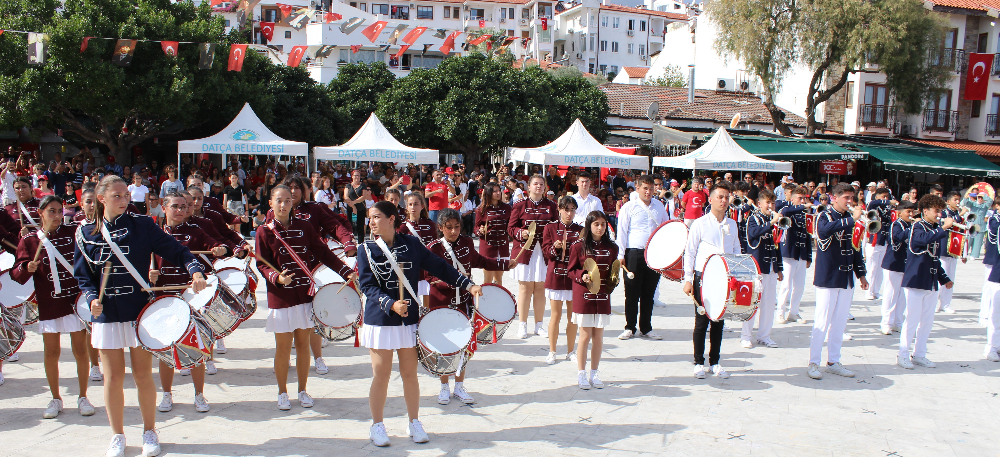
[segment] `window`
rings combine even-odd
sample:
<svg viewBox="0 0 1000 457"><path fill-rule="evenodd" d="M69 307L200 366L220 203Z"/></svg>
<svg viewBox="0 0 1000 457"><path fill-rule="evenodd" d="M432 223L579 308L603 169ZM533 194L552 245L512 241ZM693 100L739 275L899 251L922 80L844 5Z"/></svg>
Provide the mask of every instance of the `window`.
<svg viewBox="0 0 1000 457"><path fill-rule="evenodd" d="M508 19L509 17L512 21L514 18L514 9L515 8L511 7L507 9L508 13Z"/></svg>
<svg viewBox="0 0 1000 457"><path fill-rule="evenodd" d="M944 131L949 132L953 130L954 124L952 119L951 102L952 92L949 90L938 92L930 97L928 101L927 107L924 112L924 130L931 131Z"/></svg>
<svg viewBox="0 0 1000 457"><path fill-rule="evenodd" d="M593 63L589 63L589 68L588 72L593 74L595 70L595 64Z"/></svg>
<svg viewBox="0 0 1000 457"><path fill-rule="evenodd" d="M510 29L508 29L506 35L509 37L513 37L514 35L514 30Z"/></svg>
<svg viewBox="0 0 1000 457"><path fill-rule="evenodd" d="M391 8L391 13L390 18L394 19L409 20L409 6L397 6L393 5Z"/></svg>
<svg viewBox="0 0 1000 457"><path fill-rule="evenodd" d="M612 52L616 52L615 53L619 52L619 43L617 42L612 42Z"/></svg>
<svg viewBox="0 0 1000 457"><path fill-rule="evenodd" d="M855 83L851 81L847 82L846 95L846 108L854 108L853 98L854 100Z"/></svg>
<svg viewBox="0 0 1000 457"><path fill-rule="evenodd" d="M646 25L647 25L645 20L641 20L640 23L640 31L646 31Z"/></svg>
<svg viewBox="0 0 1000 457"><path fill-rule="evenodd" d="M600 73L606 75L607 73L607 65L600 65L599 68Z"/></svg>
<svg viewBox="0 0 1000 457"><path fill-rule="evenodd" d="M502 20L506 20L507 18L507 9L505 8L501 8L500 10L501 14L501 18Z"/></svg>
<svg viewBox="0 0 1000 457"><path fill-rule="evenodd" d="M224 26L226 27L230 27L230 20L225 20Z"/></svg>
<svg viewBox="0 0 1000 457"><path fill-rule="evenodd" d="M591 27L595 27L596 25L596 16L594 15L590 15L590 20L589 22Z"/></svg>
<svg viewBox="0 0 1000 457"><path fill-rule="evenodd" d="M1000 136L1000 123L998 123L998 112L1000 112L1000 94L993 94L992 97L990 110L987 116L986 123L986 134L993 137Z"/></svg>
<svg viewBox="0 0 1000 457"><path fill-rule="evenodd" d="M433 6L417 6L417 19L433 19Z"/></svg>
<svg viewBox="0 0 1000 457"><path fill-rule="evenodd" d="M600 51L602 52L606 52L607 50L607 44L608 42L606 40L602 40L600 43Z"/></svg>
<svg viewBox="0 0 1000 457"><path fill-rule="evenodd" d="M291 39L292 37L292 32L290 31L285 31L284 36L287 39Z"/></svg>
<svg viewBox="0 0 1000 457"><path fill-rule="evenodd" d="M629 54L633 54L633 50L634 50L633 46L635 46L631 43L627 43L627 53Z"/></svg>
<svg viewBox="0 0 1000 457"><path fill-rule="evenodd" d="M887 128L889 115L894 115L888 105L889 101L888 92L886 86L879 84L865 84L864 100L859 115L861 118L861 125L865 127L874 127Z"/></svg>
<svg viewBox="0 0 1000 457"><path fill-rule="evenodd" d="M277 14L279 10L275 9L266 9L262 11L263 21L268 22L278 22L279 20L278 14ZM356 6L353 3L352 6Z"/></svg>
<svg viewBox="0 0 1000 457"><path fill-rule="evenodd" d="M376 14L389 15L389 4L372 4L371 14Z"/></svg>
<svg viewBox="0 0 1000 457"><path fill-rule="evenodd" d="M453 18L458 19L460 18L460 11L459 7L453 7Z"/></svg>
<svg viewBox="0 0 1000 457"><path fill-rule="evenodd" d="M634 30L635 26L635 20L631 19L628 20L627 29L630 30Z"/></svg>
<svg viewBox="0 0 1000 457"><path fill-rule="evenodd" d="M988 32L979 34L977 50L978 53L986 53L988 45Z"/></svg>
<svg viewBox="0 0 1000 457"><path fill-rule="evenodd" d="M367 3L360 3L360 9L363 11L368 12L368 10Z"/></svg>
<svg viewBox="0 0 1000 457"><path fill-rule="evenodd" d="M614 17L613 20L613 27L611 28L619 28L620 24L620 18L616 17Z"/></svg>
<svg viewBox="0 0 1000 457"><path fill-rule="evenodd" d="M617 74L619 69L620 68L616 65L611 65L610 68L610 73L614 73Z"/></svg>
<svg viewBox="0 0 1000 457"><path fill-rule="evenodd" d="M979 118L981 114L981 107L982 101L980 100L973 100L972 102L971 117L974 118Z"/></svg>
<svg viewBox="0 0 1000 457"><path fill-rule="evenodd" d="M675 10L677 10L681 9L681 5L676 3L673 5Z"/></svg>
<svg viewBox="0 0 1000 457"><path fill-rule="evenodd" d="M608 27L608 23L609 19L608 16L605 16L601 18L601 26L604 27Z"/></svg>
<svg viewBox="0 0 1000 457"><path fill-rule="evenodd" d="M348 4L352 7L357 8L357 2L351 2Z"/></svg>
<svg viewBox="0 0 1000 457"><path fill-rule="evenodd" d="M446 7L448 6L444 7L444 18L451 18L451 7ZM418 10L418 16L419 14L419 8Z"/></svg>
<svg viewBox="0 0 1000 457"><path fill-rule="evenodd" d="M538 17L545 17L551 20L552 16L552 5L549 3L539 3L537 9Z"/></svg>
<svg viewBox="0 0 1000 457"><path fill-rule="evenodd" d="M485 18L485 10L480 8L472 8L474 9L470 9L470 19L473 20L481 20Z"/></svg>
<svg viewBox="0 0 1000 457"><path fill-rule="evenodd" d="M522 19L529 19L530 17L530 12L528 8L522 8L521 11L522 15L521 16Z"/></svg>
<svg viewBox="0 0 1000 457"><path fill-rule="evenodd" d="M645 44L640 44L638 45L639 55L641 56L645 56L646 54L646 48Z"/></svg>
<svg viewBox="0 0 1000 457"><path fill-rule="evenodd" d="M595 49L595 43L596 37L592 35L590 38L590 44L589 49L590 51L594 51Z"/></svg>

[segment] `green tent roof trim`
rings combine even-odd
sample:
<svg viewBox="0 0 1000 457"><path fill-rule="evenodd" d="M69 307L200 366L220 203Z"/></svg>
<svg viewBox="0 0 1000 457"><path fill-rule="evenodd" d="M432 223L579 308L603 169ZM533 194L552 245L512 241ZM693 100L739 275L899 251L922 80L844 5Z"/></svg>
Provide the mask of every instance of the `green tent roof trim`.
<svg viewBox="0 0 1000 457"><path fill-rule="evenodd" d="M867 152L874 158L884 163L885 169L903 171L982 177L1000 177L1000 167L975 153L976 151L941 148L931 146L921 147L882 144L878 145L862 144L850 145Z"/></svg>
<svg viewBox="0 0 1000 457"><path fill-rule="evenodd" d="M861 159L868 159L868 153L849 150L840 146L829 140L768 138L733 136L734 140L747 151L759 157L771 160L792 161L846 160Z"/></svg>

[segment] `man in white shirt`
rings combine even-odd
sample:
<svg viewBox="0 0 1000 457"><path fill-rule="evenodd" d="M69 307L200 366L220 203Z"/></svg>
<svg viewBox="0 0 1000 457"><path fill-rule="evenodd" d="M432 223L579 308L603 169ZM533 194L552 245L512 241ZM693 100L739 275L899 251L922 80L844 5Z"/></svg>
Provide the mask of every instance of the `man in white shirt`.
<svg viewBox="0 0 1000 457"><path fill-rule="evenodd" d="M7 158L9 159L4 159L0 165L0 183L2 183L2 196L4 206L14 203L16 199L13 185L17 176L13 169L15 165L15 158Z"/></svg>
<svg viewBox="0 0 1000 457"><path fill-rule="evenodd" d="M709 202L711 206L711 212L695 220L690 227L684 257L684 279L683 290L685 294L693 295L696 301L701 305L701 290L702 274L705 262L712 254L740 254L741 248L738 239L738 230L736 222L726 216L732 185L724 180L717 183L709 192ZM704 379L706 375L704 354L706 333L708 331L710 341L709 362L712 372L721 378L728 378L729 374L719 364L721 356L721 343L723 338L724 320L712 321L705 315L696 312L693 336L694 354L694 376L699 379Z"/></svg>
<svg viewBox="0 0 1000 457"><path fill-rule="evenodd" d="M592 184L592 176L586 171L581 171L577 176L577 180L578 192L572 196L577 203L578 207L573 222L584 226L586 217L593 211L599 211L603 212L603 205L600 199L594 195L590 193Z"/></svg>
<svg viewBox="0 0 1000 457"><path fill-rule="evenodd" d="M646 244L652 232L662 223L669 220L664 207L660 200L653 199L654 179L649 175L642 175L636 181L638 198L632 199L620 208L616 242L619 247L618 259L635 276L631 279L624 276L626 328L618 338L625 341L635 335L638 329L639 336L659 340L661 336L652 331L651 318L655 291L660 277L659 273L650 269L645 260L645 252Z"/></svg>

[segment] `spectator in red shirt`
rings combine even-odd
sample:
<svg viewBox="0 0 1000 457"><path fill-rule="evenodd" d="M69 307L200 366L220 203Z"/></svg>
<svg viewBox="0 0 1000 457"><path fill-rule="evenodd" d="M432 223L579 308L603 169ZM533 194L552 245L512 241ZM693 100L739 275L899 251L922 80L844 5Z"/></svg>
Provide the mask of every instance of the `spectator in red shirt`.
<svg viewBox="0 0 1000 457"><path fill-rule="evenodd" d="M691 223L695 220L699 218L704 214L703 207L707 200L708 196L702 188L702 181L698 178L692 178L692 189L683 195L682 205L684 210L684 221L686 225L690 227Z"/></svg>
<svg viewBox="0 0 1000 457"><path fill-rule="evenodd" d="M435 169L432 174L432 181L425 186L425 196L428 202L428 212L429 217L432 221L436 221L438 212L443 209L447 208L448 204L448 193L449 185L442 182L442 174L440 170Z"/></svg>

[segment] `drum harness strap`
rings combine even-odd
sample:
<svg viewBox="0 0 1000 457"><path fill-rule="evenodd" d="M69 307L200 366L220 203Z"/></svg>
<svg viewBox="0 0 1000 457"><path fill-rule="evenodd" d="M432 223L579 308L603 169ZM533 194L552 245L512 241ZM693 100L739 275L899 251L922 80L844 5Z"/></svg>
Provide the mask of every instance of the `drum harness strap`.
<svg viewBox="0 0 1000 457"><path fill-rule="evenodd" d="M289 253L293 260L306 276L309 281L310 285L308 293L310 297L314 296L316 292L316 284L310 273L310 270L305 262L301 258L280 235L276 228L277 222L273 220L267 225L271 230L274 236Z"/></svg>
<svg viewBox="0 0 1000 457"><path fill-rule="evenodd" d="M386 244L380 237L376 237L374 241L383 252L391 266L398 276L398 279L415 300L420 296L412 289L412 288L404 273L392 252ZM370 260L371 258L371 253L367 252ZM368 251L367 244L366 246L366 251Z"/></svg>
<svg viewBox="0 0 1000 457"><path fill-rule="evenodd" d="M454 265L463 276L469 277L469 276L464 266L457 258L450 243L443 236L440 240L442 243L453 262ZM461 304L461 289L455 286L456 296L456 305Z"/></svg>
<svg viewBox="0 0 1000 457"><path fill-rule="evenodd" d="M20 201L17 201L18 205L21 213L22 213L29 223L29 224L33 226L37 226L38 225L35 221L30 215L30 214L24 204Z"/></svg>
<svg viewBox="0 0 1000 457"><path fill-rule="evenodd" d="M418 231L415 228L410 221L406 221L405 223L411 234L419 239L423 242L423 240L420 235Z"/></svg>
<svg viewBox="0 0 1000 457"><path fill-rule="evenodd" d="M126 257L118 245L112 239L105 223L101 223L101 232L102 236L118 259L138 284L144 289L149 289L150 287L147 281L141 276L133 265Z"/></svg>
<svg viewBox="0 0 1000 457"><path fill-rule="evenodd" d="M891 234L891 228L890 230L889 241L892 247L893 251L897 251L903 247L903 246L909 244L906 242L902 242L898 244L893 242ZM908 230L907 223L901 219L897 219L893 224L894 225L898 223L902 226L903 230Z"/></svg>
<svg viewBox="0 0 1000 457"><path fill-rule="evenodd" d="M43 230L38 230L36 233L40 241L45 247L46 253L48 258L53 279L54 291L58 294L62 292L59 276L56 265L57 260L65 269L71 273L75 270L65 258L56 248L46 235Z"/></svg>

